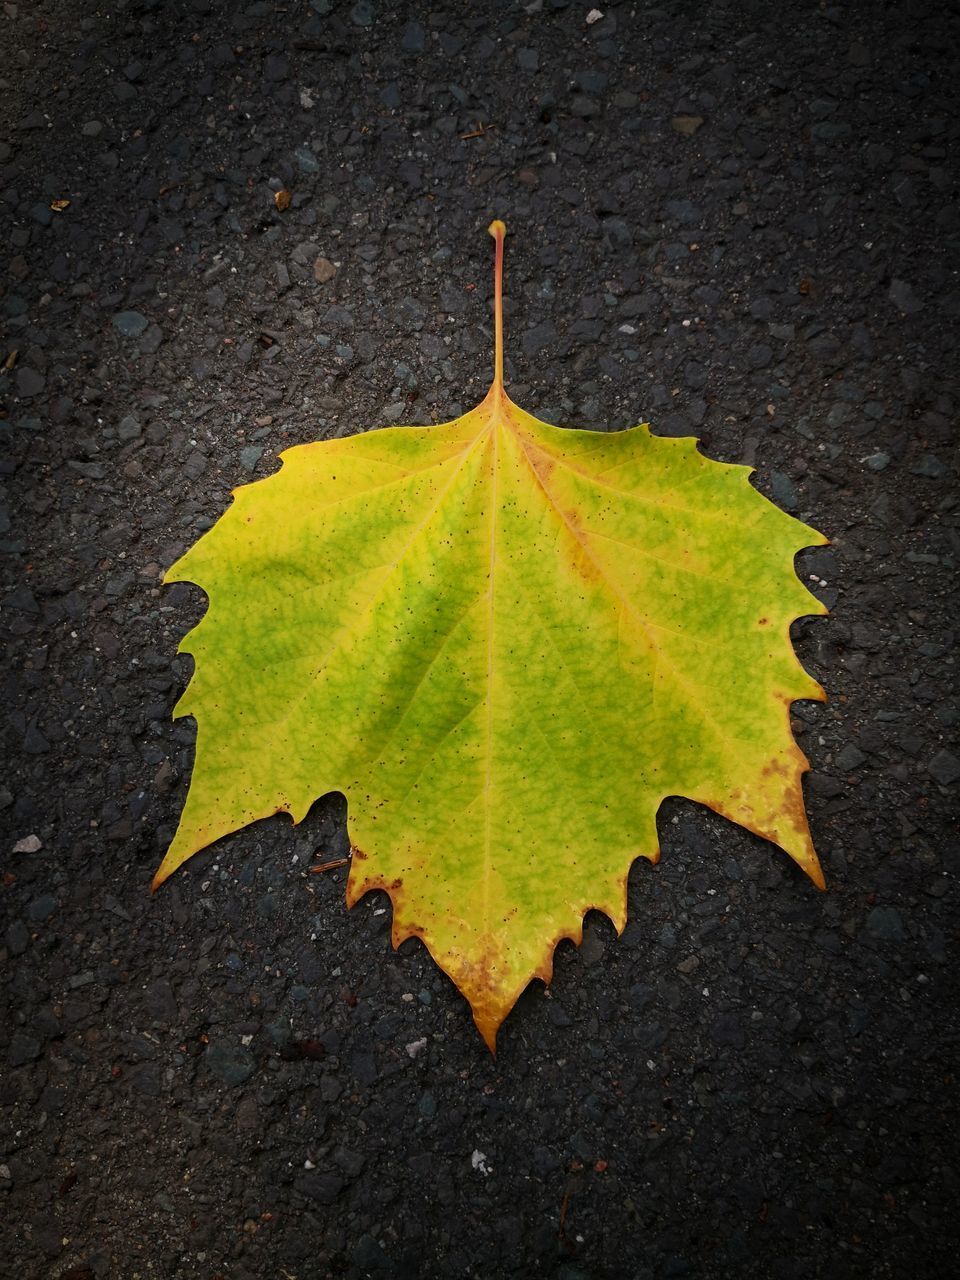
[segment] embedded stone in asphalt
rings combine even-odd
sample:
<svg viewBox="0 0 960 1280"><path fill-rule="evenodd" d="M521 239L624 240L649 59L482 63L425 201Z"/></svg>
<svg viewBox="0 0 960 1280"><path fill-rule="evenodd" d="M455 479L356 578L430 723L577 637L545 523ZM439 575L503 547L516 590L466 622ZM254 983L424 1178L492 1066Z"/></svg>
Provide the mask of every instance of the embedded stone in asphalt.
<svg viewBox="0 0 960 1280"><path fill-rule="evenodd" d="M148 318L136 311L123 311L114 315L112 321L114 327L121 336L131 338L139 338L146 330L149 323Z"/></svg>

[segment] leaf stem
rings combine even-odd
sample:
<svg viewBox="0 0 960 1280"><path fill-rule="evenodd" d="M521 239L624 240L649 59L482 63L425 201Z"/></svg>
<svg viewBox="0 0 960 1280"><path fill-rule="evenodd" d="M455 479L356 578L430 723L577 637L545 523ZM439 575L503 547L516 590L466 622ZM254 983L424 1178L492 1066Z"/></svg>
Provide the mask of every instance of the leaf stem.
<svg viewBox="0 0 960 1280"><path fill-rule="evenodd" d="M496 244L494 272L495 280L494 308L495 330L494 374L493 387L503 391L503 343L502 298L503 254L506 225L498 219L492 222L488 229Z"/></svg>

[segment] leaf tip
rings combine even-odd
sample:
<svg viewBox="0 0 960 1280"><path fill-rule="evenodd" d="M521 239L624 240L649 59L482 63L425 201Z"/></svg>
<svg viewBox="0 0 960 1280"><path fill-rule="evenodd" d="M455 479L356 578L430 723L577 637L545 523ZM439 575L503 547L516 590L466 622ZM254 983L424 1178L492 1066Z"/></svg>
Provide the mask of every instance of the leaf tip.
<svg viewBox="0 0 960 1280"><path fill-rule="evenodd" d="M497 1035L501 1022L475 1015L474 1018L475 1024L489 1052L495 1059L497 1052Z"/></svg>
<svg viewBox="0 0 960 1280"><path fill-rule="evenodd" d="M490 224L488 228L489 234L495 238L498 242L502 240L506 233L506 228L504 222L499 219L494 219Z"/></svg>

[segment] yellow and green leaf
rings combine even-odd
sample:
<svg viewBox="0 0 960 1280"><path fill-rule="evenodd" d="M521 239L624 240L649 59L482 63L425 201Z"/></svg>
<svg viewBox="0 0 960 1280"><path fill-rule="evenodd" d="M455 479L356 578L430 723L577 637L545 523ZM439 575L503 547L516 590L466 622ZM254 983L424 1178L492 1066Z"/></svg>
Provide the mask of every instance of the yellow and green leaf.
<svg viewBox="0 0 960 1280"><path fill-rule="evenodd" d="M195 657L195 673L175 712L197 721L196 762L180 826L154 881L156 887L192 854L233 831L282 811L299 823L317 797L337 789L347 797L352 851L348 903L377 887L393 900L393 943L418 936L465 996L491 1049L502 1021L532 977L550 980L554 948L564 936L580 941L584 912L595 907L624 928L628 869L638 856L658 861L657 811L665 796L688 796L778 845L823 887L803 805L801 777L809 765L790 734L791 701L825 696L794 655L788 629L797 616L826 612L793 573L795 553L826 538L776 508L749 484L749 467L717 463L698 453L695 440L656 438L645 425L611 434L559 428L537 420L510 401L503 387L501 300L503 226L497 222L495 378L478 408L441 426L399 428L291 448L277 474L238 489L226 513L168 573L165 580L198 582L209 596L209 611L180 646Z"/></svg>

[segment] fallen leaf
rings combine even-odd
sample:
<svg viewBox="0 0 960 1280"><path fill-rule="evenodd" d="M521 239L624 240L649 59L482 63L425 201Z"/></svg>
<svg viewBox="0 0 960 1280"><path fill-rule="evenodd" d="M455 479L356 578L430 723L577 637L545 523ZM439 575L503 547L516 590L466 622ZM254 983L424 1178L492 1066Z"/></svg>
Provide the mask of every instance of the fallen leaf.
<svg viewBox="0 0 960 1280"><path fill-rule="evenodd" d="M57 199L52 201L49 207L54 213L61 213L70 207L71 201L67 199Z"/></svg>
<svg viewBox="0 0 960 1280"><path fill-rule="evenodd" d="M281 189L274 193L274 200L275 206L278 212L284 212L289 208L291 201L291 194L289 190Z"/></svg>
<svg viewBox="0 0 960 1280"><path fill-rule="evenodd" d="M195 658L195 673L174 714L197 718L197 758L180 826L155 878L155 888L192 854L231 832L281 811L301 822L317 797L337 789L347 796L352 855L347 901L379 888L393 900L393 945L417 936L466 997L488 1046L530 978L551 979L553 950L564 936L580 942L585 911L603 910L621 931L627 919L627 874L636 857L659 860L656 814L666 796L688 796L782 847L821 888L823 879L807 826L800 780L808 764L790 734L791 701L825 696L792 652L788 629L797 616L827 612L794 575L794 555L826 538L776 508L749 484L750 467L714 462L698 452L695 439L658 438L645 426L609 433L556 428L521 410L504 391L501 292L504 224L496 221L494 384L477 408L441 426L392 428L288 449L276 474L236 490L229 511L167 573L166 582L198 582L210 596L207 614L179 646Z"/></svg>

